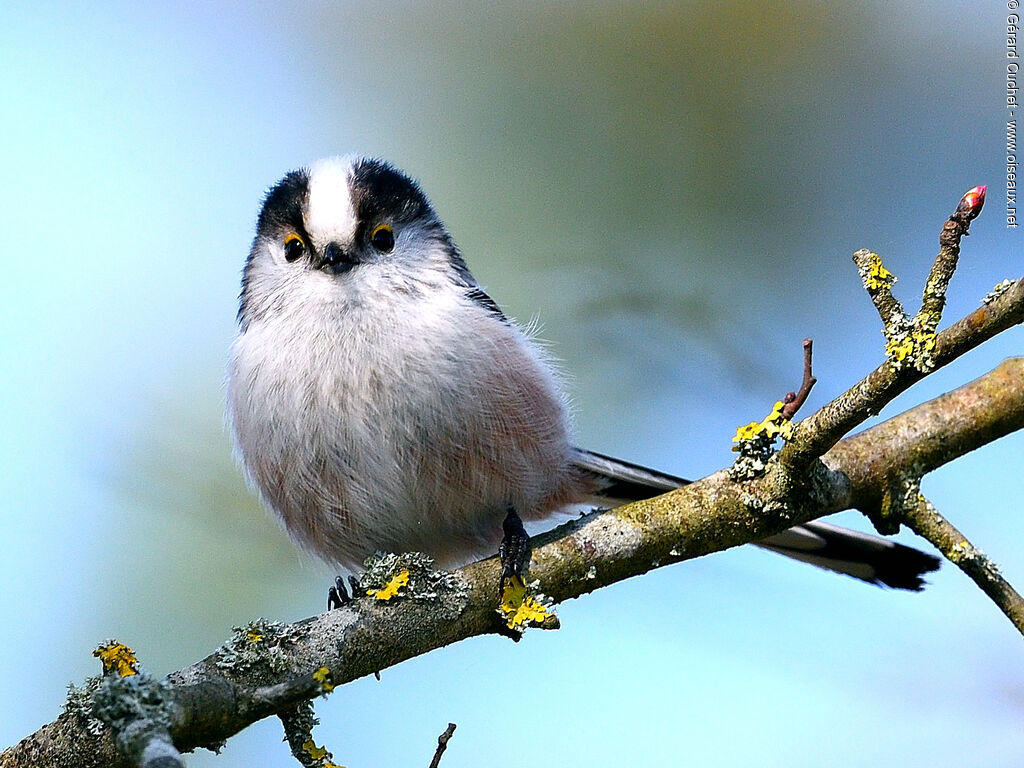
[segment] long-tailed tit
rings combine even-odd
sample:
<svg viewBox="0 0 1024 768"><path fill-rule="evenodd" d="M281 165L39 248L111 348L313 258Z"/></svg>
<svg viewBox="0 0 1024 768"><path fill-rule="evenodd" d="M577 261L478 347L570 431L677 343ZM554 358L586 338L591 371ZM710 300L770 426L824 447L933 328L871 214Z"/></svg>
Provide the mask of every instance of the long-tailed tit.
<svg viewBox="0 0 1024 768"><path fill-rule="evenodd" d="M250 481L300 545L332 563L353 569L376 551L428 553L441 565L455 565L496 548L509 510L534 521L599 494L624 500L649 497L684 484L683 480L573 447L565 403L546 356L516 322L507 318L476 281L432 205L416 183L384 161L358 156L325 159L285 176L266 196L243 274L237 336L230 352L228 402L234 440ZM922 574L938 566L935 558L885 540L814 521L759 543L766 548L867 581L907 589L920 589Z"/></svg>

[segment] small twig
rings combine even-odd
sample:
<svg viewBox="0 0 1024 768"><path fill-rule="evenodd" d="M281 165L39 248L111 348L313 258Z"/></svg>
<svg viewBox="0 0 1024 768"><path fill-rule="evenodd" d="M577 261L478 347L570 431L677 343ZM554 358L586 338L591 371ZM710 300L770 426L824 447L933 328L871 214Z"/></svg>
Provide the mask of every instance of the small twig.
<svg viewBox="0 0 1024 768"><path fill-rule="evenodd" d="M791 392L784 397L784 406L781 411L782 416L787 420L791 420L804 403L817 380L812 373L812 352L813 342L811 338L803 340L804 362L803 379L799 391L795 393Z"/></svg>
<svg viewBox="0 0 1024 768"><path fill-rule="evenodd" d="M955 564L985 592L1024 636L1024 599L1002 576L994 563L966 539L962 533L943 517L927 499L918 495L916 504L907 505L902 511L901 520L916 533L930 542L949 560Z"/></svg>
<svg viewBox="0 0 1024 768"><path fill-rule="evenodd" d="M760 422L752 422L738 428L733 440L733 450L739 454L730 469L730 477L738 482L762 476L775 452L775 445L778 438L788 441L793 435L792 418L803 404L816 381L812 373L812 339L805 339L803 343L804 355L803 378L799 392L788 392L782 400L776 401L770 414Z"/></svg>
<svg viewBox="0 0 1024 768"><path fill-rule="evenodd" d="M452 736L457 726L453 723L449 723L446 729L438 738L438 745L430 764L428 768L438 768L441 758L447 747L448 742Z"/></svg>
<svg viewBox="0 0 1024 768"><path fill-rule="evenodd" d="M885 328L906 321L907 317L902 305L893 295L891 289L892 284L896 282L896 277L885 268L879 255L867 249L862 249L855 252L852 258L857 266L863 284L877 310Z"/></svg>
<svg viewBox="0 0 1024 768"><path fill-rule="evenodd" d="M961 237L967 236L970 223L981 212L985 199L986 186L979 186L973 188L963 196L956 209L944 225L939 237L940 249L930 272L923 292L921 309L914 319L915 328L922 334L934 334L940 320L945 304L945 297L949 282L956 268L960 250Z"/></svg>
<svg viewBox="0 0 1024 768"><path fill-rule="evenodd" d="M319 722L315 715L312 701L307 699L283 709L276 710L284 728L285 740L289 745L292 754L304 768L335 768L332 755L325 747L319 746L314 741L312 731ZM261 687L254 692L254 699L258 697L262 706L294 701L295 692L304 691L311 697L314 690L325 695L334 690L333 677L328 667L322 666L308 678L300 678L290 684L281 684Z"/></svg>

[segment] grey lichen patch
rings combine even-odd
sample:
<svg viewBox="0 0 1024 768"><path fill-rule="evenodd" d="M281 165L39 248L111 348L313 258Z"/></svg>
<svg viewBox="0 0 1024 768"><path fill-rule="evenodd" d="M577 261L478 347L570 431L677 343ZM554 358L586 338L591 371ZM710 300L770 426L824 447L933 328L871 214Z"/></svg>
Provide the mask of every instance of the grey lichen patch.
<svg viewBox="0 0 1024 768"><path fill-rule="evenodd" d="M1002 579L1001 573L997 565L993 561L983 554L980 550L976 550L978 554L983 560L983 567L991 579L996 580Z"/></svg>
<svg viewBox="0 0 1024 768"><path fill-rule="evenodd" d="M175 713L173 688L166 680L158 680L144 672L126 677L110 676L103 678L93 694L93 714L112 727L118 750L138 764L145 764L142 759L161 759L165 765L182 765L181 760L168 735Z"/></svg>
<svg viewBox="0 0 1024 768"><path fill-rule="evenodd" d="M989 578L995 580L1000 579L1001 575L998 566L984 554L984 552L966 540L961 540L952 546L946 554L949 560L961 567L969 563L980 567L986 571Z"/></svg>
<svg viewBox="0 0 1024 768"><path fill-rule="evenodd" d="M156 679L144 672L127 677L111 677L103 678L93 694L93 711L96 717L116 728L132 721L147 720L167 728L171 725L173 710L172 687L167 681Z"/></svg>
<svg viewBox="0 0 1024 768"><path fill-rule="evenodd" d="M379 600L387 600L393 597L409 599L415 601L436 603L441 612L451 612L454 619L469 594L469 587L458 573L433 568L433 558L418 552L398 554L378 552L364 562L365 570L358 580L359 586L367 596L374 596Z"/></svg>
<svg viewBox="0 0 1024 768"><path fill-rule="evenodd" d="M933 353L935 342L935 331L940 318L938 314L922 310L915 318L893 317L884 324L883 333L887 341L886 352L889 365L892 370L897 372L906 368L912 368L922 373L927 373L935 368Z"/></svg>
<svg viewBox="0 0 1024 768"><path fill-rule="evenodd" d="M293 664L292 647L299 636L299 631L296 627L263 618L259 618L242 627L233 627L233 635L215 653L217 667L230 672L238 672L262 668L275 675L289 670Z"/></svg>
<svg viewBox="0 0 1024 768"><path fill-rule="evenodd" d="M765 506L765 500L756 495L743 492L739 496L740 503L748 510L755 513L762 512Z"/></svg>
<svg viewBox="0 0 1024 768"><path fill-rule="evenodd" d="M598 557L605 557L614 554L624 558L631 557L643 543L644 539L643 531L651 514L651 508L659 503L655 499L644 502L629 504L613 510L610 514L602 516L598 522L587 525L588 543Z"/></svg>
<svg viewBox="0 0 1024 768"><path fill-rule="evenodd" d="M906 367L914 367L919 351L914 340L914 326L910 318L904 317L892 317L884 322L882 332L886 340L886 354L890 368L894 371L899 371Z"/></svg>
<svg viewBox="0 0 1024 768"><path fill-rule="evenodd" d="M881 509L883 516L893 518L902 517L905 511L913 508L917 503L920 496L920 477L903 477L897 482L891 484L882 497Z"/></svg>
<svg viewBox="0 0 1024 768"><path fill-rule="evenodd" d="M69 683L67 687L68 691L63 710L70 716L74 717L85 729L89 733L94 736L100 736L105 726L104 722L95 716L93 709L93 696L102 681L102 676L94 676L86 679L84 686L80 688L73 683Z"/></svg>
<svg viewBox="0 0 1024 768"><path fill-rule="evenodd" d="M774 453L775 440L764 434L758 434L751 438L743 440L739 445L738 450L739 454L729 471L730 479L736 482L741 482L755 479L764 475L769 461Z"/></svg>
<svg viewBox="0 0 1024 768"><path fill-rule="evenodd" d="M987 305L992 303L1012 287L1017 282L1014 280L1004 279L993 288L981 301L982 304Z"/></svg>

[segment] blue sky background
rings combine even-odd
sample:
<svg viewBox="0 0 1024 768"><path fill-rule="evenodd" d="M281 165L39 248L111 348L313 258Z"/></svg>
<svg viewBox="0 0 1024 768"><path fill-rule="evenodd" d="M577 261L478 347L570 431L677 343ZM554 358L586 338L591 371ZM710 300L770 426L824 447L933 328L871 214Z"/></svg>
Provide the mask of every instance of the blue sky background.
<svg viewBox="0 0 1024 768"><path fill-rule="evenodd" d="M59 714L66 684L98 671L90 650L110 636L133 646L149 671L166 674L212 651L236 625L258 616L291 621L321 610L330 572L297 552L243 486L223 426L223 372L242 266L261 196L284 172L323 155L359 151L386 156L421 180L481 281L512 316L538 320L569 375L581 444L694 478L726 465L734 427L761 416L800 379L800 339L813 336L819 382L807 407L822 405L881 361L879 324L849 257L860 246L877 250L901 280L897 293L913 307L934 254L940 225L968 187L990 184L987 209L973 227L950 291L947 319L962 317L998 280L1022 275L1022 235L1004 227L1005 6L967 2L780 3L524 3L474 7L451 3L178 3L8 4L0 14L0 77L3 83L0 212L8 244L0 283L3 427L0 431L0 745L11 744ZM689 763L710 766L1016 765L1024 749L1024 647L1010 624L956 568L944 567L920 595L882 591L747 547L658 571L561 607L562 631L530 634L518 646L494 637L461 643L345 687L320 704L317 737L348 767L426 764L447 722L459 724L442 765L475 766L529 741L534 763L568 766ZM1016 583L1024 586L1020 435L1015 434L927 477L923 489ZM882 418L975 378L1022 349L1016 328L910 390ZM196 754L190 766L292 765L276 719L234 737L220 756ZM858 514L844 513L838 521L866 530Z"/></svg>

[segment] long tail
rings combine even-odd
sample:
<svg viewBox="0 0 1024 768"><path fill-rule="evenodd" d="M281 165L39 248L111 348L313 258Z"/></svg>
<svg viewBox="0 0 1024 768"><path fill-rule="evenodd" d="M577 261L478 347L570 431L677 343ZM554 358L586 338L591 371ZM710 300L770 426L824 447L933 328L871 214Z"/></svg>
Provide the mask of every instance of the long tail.
<svg viewBox="0 0 1024 768"><path fill-rule="evenodd" d="M813 520L756 543L756 545L792 558L873 584L920 592L924 585L923 574L939 569L940 559L889 540ZM598 496L622 502L641 500L687 485L689 481L606 456L578 449L574 462L582 470L597 477L600 483Z"/></svg>

